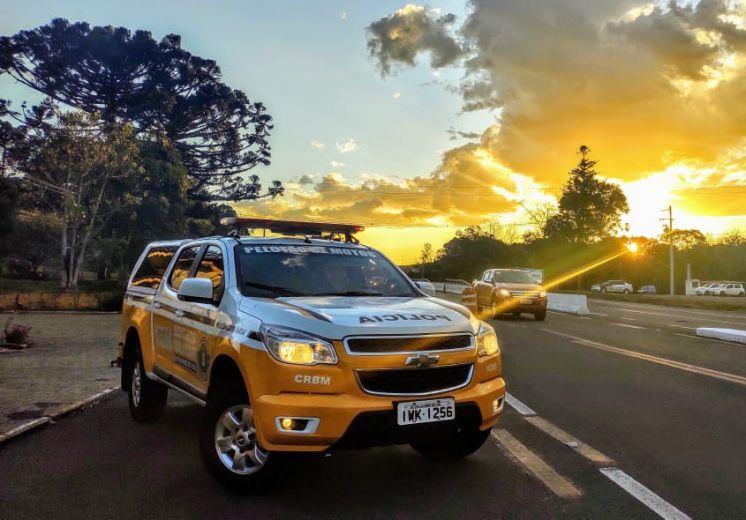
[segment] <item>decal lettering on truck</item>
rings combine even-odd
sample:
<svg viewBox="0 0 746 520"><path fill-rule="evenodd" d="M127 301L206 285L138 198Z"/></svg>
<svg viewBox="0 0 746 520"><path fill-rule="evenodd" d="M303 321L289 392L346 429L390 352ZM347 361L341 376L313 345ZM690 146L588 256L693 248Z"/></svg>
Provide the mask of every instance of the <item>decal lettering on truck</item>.
<svg viewBox="0 0 746 520"><path fill-rule="evenodd" d="M294 376L295 383L329 386L331 382L331 376L315 376L298 374Z"/></svg>
<svg viewBox="0 0 746 520"><path fill-rule="evenodd" d="M418 321L422 320L431 321L438 321L440 320L451 321L450 317L440 314L435 315L431 314L405 314L398 313L394 314L389 314L362 316L359 317L359 324L370 323L379 323L399 321Z"/></svg>

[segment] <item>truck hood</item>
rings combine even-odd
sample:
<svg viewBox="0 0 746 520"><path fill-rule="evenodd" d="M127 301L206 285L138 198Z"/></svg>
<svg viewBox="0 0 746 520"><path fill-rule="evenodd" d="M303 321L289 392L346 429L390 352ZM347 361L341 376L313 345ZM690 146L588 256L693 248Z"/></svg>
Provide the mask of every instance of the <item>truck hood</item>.
<svg viewBox="0 0 746 520"><path fill-rule="evenodd" d="M537 284L516 283L506 282L497 282L496 287L500 288L504 288L509 290L524 291L540 291L544 290L542 286Z"/></svg>
<svg viewBox="0 0 746 520"><path fill-rule="evenodd" d="M258 319L263 323L289 327L331 339L339 339L352 335L370 335L474 332L474 321L469 310L458 304L437 298L427 297L330 297L286 297L274 299L254 298L243 298L239 306L240 310Z"/></svg>

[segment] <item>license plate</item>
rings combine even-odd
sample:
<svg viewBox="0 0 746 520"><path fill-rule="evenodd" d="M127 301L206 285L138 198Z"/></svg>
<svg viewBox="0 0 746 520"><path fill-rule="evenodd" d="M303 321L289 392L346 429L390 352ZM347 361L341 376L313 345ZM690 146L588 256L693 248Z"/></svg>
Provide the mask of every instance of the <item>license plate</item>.
<svg viewBox="0 0 746 520"><path fill-rule="evenodd" d="M523 304L531 304L533 303L533 299L529 298L525 299L522 299L520 303Z"/></svg>
<svg viewBox="0 0 746 520"><path fill-rule="evenodd" d="M455 404L453 398L443 398L438 399L398 403L397 408L397 419L398 425L405 425L427 423L433 422L446 421L455 419Z"/></svg>

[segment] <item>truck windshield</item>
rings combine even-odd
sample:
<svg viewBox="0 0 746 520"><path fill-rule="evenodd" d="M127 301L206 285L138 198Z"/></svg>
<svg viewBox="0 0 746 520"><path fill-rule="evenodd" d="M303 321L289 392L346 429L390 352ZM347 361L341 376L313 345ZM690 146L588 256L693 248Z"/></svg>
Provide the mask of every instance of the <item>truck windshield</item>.
<svg viewBox="0 0 746 520"><path fill-rule="evenodd" d="M237 255L239 287L244 295L263 297L295 296L418 296L404 276L388 261L375 251L340 246L266 245L243 245L236 248Z"/></svg>
<svg viewBox="0 0 746 520"><path fill-rule="evenodd" d="M527 272L523 271L514 271L495 271L495 281L505 283L512 283L533 284L535 283L531 276Z"/></svg>

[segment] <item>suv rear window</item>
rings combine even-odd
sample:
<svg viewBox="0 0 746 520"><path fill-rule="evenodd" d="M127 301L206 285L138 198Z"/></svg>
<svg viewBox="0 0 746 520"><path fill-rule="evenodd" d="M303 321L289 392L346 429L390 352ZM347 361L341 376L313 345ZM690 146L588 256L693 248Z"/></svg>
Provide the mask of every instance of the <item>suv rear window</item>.
<svg viewBox="0 0 746 520"><path fill-rule="evenodd" d="M177 249L176 247L154 247L148 251L147 255L142 262L133 276L131 283L132 286L156 289L159 285L171 260Z"/></svg>

